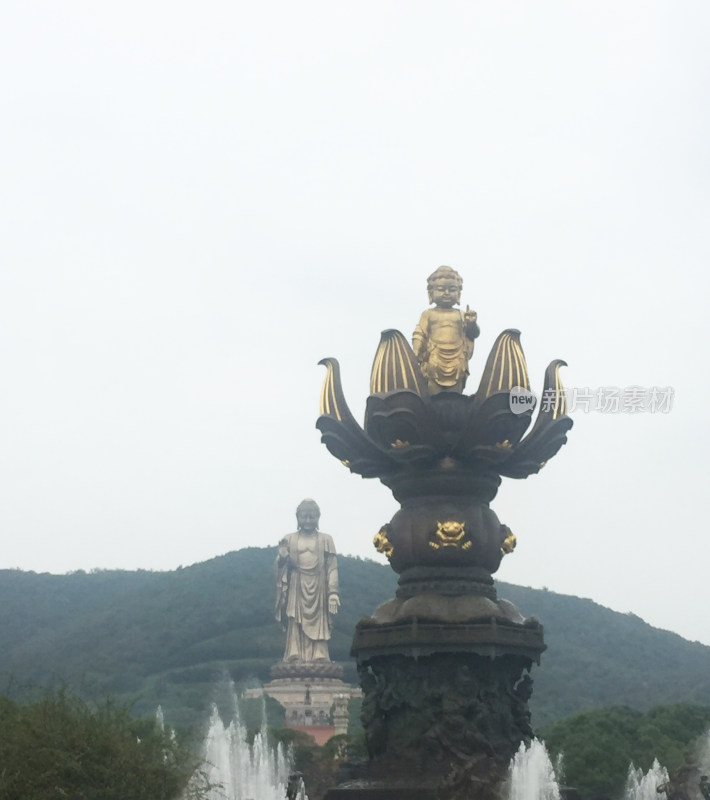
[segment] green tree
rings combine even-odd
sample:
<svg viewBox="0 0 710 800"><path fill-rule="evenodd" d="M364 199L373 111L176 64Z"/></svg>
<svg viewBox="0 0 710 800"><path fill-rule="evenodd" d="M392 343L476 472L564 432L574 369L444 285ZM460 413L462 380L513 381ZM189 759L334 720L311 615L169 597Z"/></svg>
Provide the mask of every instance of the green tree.
<svg viewBox="0 0 710 800"><path fill-rule="evenodd" d="M109 700L93 707L65 690L59 690L31 703L21 704L0 695L0 799L5 800L127 800L173 800L179 796L198 767L198 762L169 731L163 730L154 719L134 719L127 708ZM195 799L205 795L195 784L192 790Z"/></svg>
<svg viewBox="0 0 710 800"><path fill-rule="evenodd" d="M655 757L671 772L682 764L684 751L710 726L710 708L681 704L655 707L645 714L624 706L616 706L580 712L539 730L538 736L544 740L553 758L562 752L566 783L577 788L585 795L620 795L631 763L645 772L650 768Z"/></svg>

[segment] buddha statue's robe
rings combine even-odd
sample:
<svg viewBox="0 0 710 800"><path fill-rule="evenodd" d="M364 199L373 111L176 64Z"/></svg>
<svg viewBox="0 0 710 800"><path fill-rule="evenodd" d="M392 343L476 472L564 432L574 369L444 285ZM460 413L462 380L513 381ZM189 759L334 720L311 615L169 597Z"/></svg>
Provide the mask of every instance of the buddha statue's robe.
<svg viewBox="0 0 710 800"><path fill-rule="evenodd" d="M331 595L339 596L338 574L335 548L332 537L328 534L317 531L313 533L298 532L289 534L280 541L276 565L277 591L276 617L285 626L287 633L284 660L317 661L329 661L328 642L331 635L331 620L328 606Z"/></svg>
<svg viewBox="0 0 710 800"><path fill-rule="evenodd" d="M473 342L465 334L465 323L462 313L456 309L435 308L424 311L413 335L413 349L421 364L422 373L431 383L444 388L448 388L464 384L468 375L468 363L473 351Z"/></svg>

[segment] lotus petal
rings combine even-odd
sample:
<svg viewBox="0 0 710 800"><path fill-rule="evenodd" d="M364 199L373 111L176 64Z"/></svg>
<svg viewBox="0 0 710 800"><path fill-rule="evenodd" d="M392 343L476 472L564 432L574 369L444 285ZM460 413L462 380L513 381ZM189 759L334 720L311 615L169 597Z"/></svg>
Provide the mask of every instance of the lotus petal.
<svg viewBox="0 0 710 800"><path fill-rule="evenodd" d="M519 443L511 457L499 469L500 474L507 477L524 478L539 471L549 459L553 457L567 441L566 434L574 423L566 414L566 403L563 386L559 374L559 368L567 363L559 359L550 363L546 370L542 400L537 418L531 432Z"/></svg>
<svg viewBox="0 0 710 800"><path fill-rule="evenodd" d="M496 393L486 398L482 404L473 406L471 414L453 451L455 455L465 460L476 457L478 448L495 448L496 452L507 452L508 457L520 441L531 422L532 409L521 413L512 412L510 405L510 393L506 391Z"/></svg>
<svg viewBox="0 0 710 800"><path fill-rule="evenodd" d="M366 408L365 429L368 436L382 448L400 450L414 446L427 446L432 453L437 441L437 430L428 405L419 394L408 390L403 390L382 394L375 394L368 397Z"/></svg>
<svg viewBox="0 0 710 800"><path fill-rule="evenodd" d="M340 379L339 365L336 359L326 358L318 363L325 366L327 370L321 394L320 415L315 425L321 433L321 439L331 453L348 466L350 470L366 477L373 477L378 475L384 465L388 465L389 460L387 451L377 446L355 420L346 403Z"/></svg>
<svg viewBox="0 0 710 800"><path fill-rule="evenodd" d="M380 342L376 352L371 373L370 388L371 395L402 390L409 390L423 397L429 396L426 380L423 375L418 361L406 338L397 330L389 329L382 332Z"/></svg>
<svg viewBox="0 0 710 800"><path fill-rule="evenodd" d="M520 340L520 331L513 329L507 329L499 335L490 353L477 391L474 398L474 404L478 406L482 405L486 399L499 392L509 392L515 386L530 388L526 363Z"/></svg>
<svg viewBox="0 0 710 800"><path fill-rule="evenodd" d="M332 417L350 427L361 429L348 407L342 388L339 364L335 358L324 358L317 364L325 366L327 371L321 391L320 406L320 415Z"/></svg>

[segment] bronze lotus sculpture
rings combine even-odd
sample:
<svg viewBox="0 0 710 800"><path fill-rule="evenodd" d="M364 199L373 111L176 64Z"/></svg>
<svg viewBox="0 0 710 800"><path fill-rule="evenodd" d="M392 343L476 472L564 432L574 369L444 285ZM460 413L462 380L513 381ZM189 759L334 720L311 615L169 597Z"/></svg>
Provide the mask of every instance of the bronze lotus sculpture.
<svg viewBox="0 0 710 800"><path fill-rule="evenodd" d="M487 506L494 499L502 477L523 478L538 472L560 449L573 422L565 413L565 398L558 371L566 362L557 359L546 368L540 406L532 428L533 408L520 412L511 405L511 390L531 390L519 330L503 330L491 349L476 393L464 396L461 391L466 375L460 365L452 371L452 386L432 385L431 357L422 364L406 338L397 330L384 330L374 359L363 430L348 408L342 389L338 362L332 357L320 361L328 369L321 394L320 413L316 425L328 450L353 472L364 477L378 477L403 506L379 539L381 548L386 537L390 563L396 572L421 564L481 566L495 573L502 557L501 549L510 532ZM445 522L454 514L465 525L466 535L446 546L433 547L437 522ZM429 502L423 515L419 499L441 497L438 503ZM460 350L474 342L462 332Z"/></svg>
<svg viewBox="0 0 710 800"><path fill-rule="evenodd" d="M424 312L413 334L413 347L398 330L384 330L374 358L363 428L352 416L342 390L338 361L329 357L320 362L327 369L316 426L328 450L352 472L367 478L379 478L402 506L374 537L374 544L400 576L397 594L358 623L351 652L357 659L363 693L362 717L370 759L366 783L357 790L339 789L328 800L409 796L490 800L500 797L508 762L520 744L532 736L528 706L532 682L527 673L545 648L541 623L523 616L514 605L497 597L492 577L517 540L509 528L501 523L490 506L503 477L524 478L538 472L562 447L573 421L568 417L558 369L566 363L555 359L545 371L542 399L533 422L534 406L519 330L504 330L496 339L474 394L462 394L469 376L468 366L479 331L476 312L459 310L462 278L449 267L440 267L428 279L429 301L436 306Z"/></svg>

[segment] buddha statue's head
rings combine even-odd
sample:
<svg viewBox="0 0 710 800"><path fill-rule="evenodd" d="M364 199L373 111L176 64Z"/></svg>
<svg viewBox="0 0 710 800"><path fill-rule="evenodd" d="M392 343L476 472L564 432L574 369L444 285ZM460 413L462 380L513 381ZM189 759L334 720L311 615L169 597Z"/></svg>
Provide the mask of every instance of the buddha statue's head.
<svg viewBox="0 0 710 800"><path fill-rule="evenodd" d="M427 284L429 302L441 308L450 308L460 303L463 281L459 273L452 268L447 266L441 266L433 273L428 277Z"/></svg>
<svg viewBox="0 0 710 800"><path fill-rule="evenodd" d="M296 513L298 525L298 531L306 533L313 533L318 530L318 524L320 516L320 510L318 505L314 500L307 498L302 501L297 508Z"/></svg>

